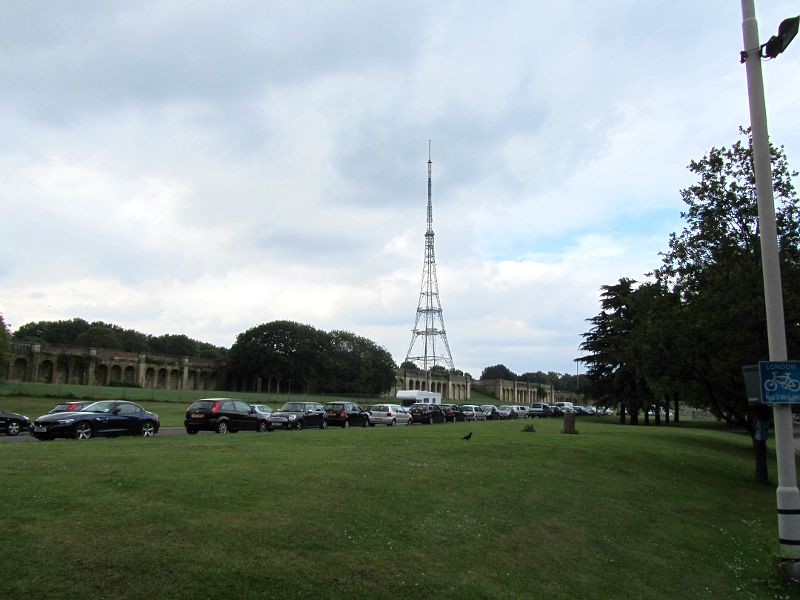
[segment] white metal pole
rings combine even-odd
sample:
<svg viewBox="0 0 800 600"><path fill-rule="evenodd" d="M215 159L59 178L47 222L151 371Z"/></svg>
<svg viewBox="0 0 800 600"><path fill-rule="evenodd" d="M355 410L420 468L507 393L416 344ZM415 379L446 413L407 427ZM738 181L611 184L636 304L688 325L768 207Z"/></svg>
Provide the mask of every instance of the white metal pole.
<svg viewBox="0 0 800 600"><path fill-rule="evenodd" d="M787 361L787 353L779 262L769 146L758 28L753 0L742 0L743 34L755 171L763 273L770 361ZM778 517L778 532L781 558L792 576L800 578L800 492L797 487L791 408L787 405L773 405L778 473L777 503Z"/></svg>

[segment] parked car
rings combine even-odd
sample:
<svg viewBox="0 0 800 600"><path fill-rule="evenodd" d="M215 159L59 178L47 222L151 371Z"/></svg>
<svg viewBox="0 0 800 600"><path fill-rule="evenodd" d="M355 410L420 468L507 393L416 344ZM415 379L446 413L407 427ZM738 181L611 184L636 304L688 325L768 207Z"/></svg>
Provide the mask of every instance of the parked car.
<svg viewBox="0 0 800 600"><path fill-rule="evenodd" d="M54 406L47 414L52 414L60 412L72 412L77 411L93 403L93 401L70 401L60 403Z"/></svg>
<svg viewBox="0 0 800 600"><path fill-rule="evenodd" d="M247 430L263 432L270 428L269 418L258 414L254 408L240 400L232 398L207 398L198 400L191 404L186 411L184 425L188 434L195 434L199 431L212 431L222 434Z"/></svg>
<svg viewBox="0 0 800 600"><path fill-rule="evenodd" d="M456 404L441 404L440 406L446 417L446 421L455 422L459 408Z"/></svg>
<svg viewBox="0 0 800 600"><path fill-rule="evenodd" d="M24 415L2 409L0 409L0 431L4 431L7 436L16 436L22 431L30 429L31 423L30 419Z"/></svg>
<svg viewBox="0 0 800 600"><path fill-rule="evenodd" d="M536 417L541 418L548 417L552 415L552 411L548 405L541 403L534 403L530 408L528 412L528 416L532 418Z"/></svg>
<svg viewBox="0 0 800 600"><path fill-rule="evenodd" d="M516 418L516 412L514 407L510 405L502 405L496 410L498 411L499 419L503 420Z"/></svg>
<svg viewBox="0 0 800 600"><path fill-rule="evenodd" d="M554 404L552 405L547 405L549 406L553 416L555 417L559 417L563 416L564 413L561 407Z"/></svg>
<svg viewBox="0 0 800 600"><path fill-rule="evenodd" d="M517 414L517 419L528 419L528 407L520 404L515 404L511 406Z"/></svg>
<svg viewBox="0 0 800 600"><path fill-rule="evenodd" d="M301 429L309 427L317 427L323 429L327 428L327 417L323 405L315 402L287 402L278 410L273 412L270 419L271 428Z"/></svg>
<svg viewBox="0 0 800 600"><path fill-rule="evenodd" d="M482 410L483 410L487 420L498 420L500 417L497 406L493 405L487 405L481 405Z"/></svg>
<svg viewBox="0 0 800 600"><path fill-rule="evenodd" d="M463 405L461 408L461 412L464 416L465 420L472 421L486 420L486 415L481 407L476 405Z"/></svg>
<svg viewBox="0 0 800 600"><path fill-rule="evenodd" d="M365 411L357 404L350 402L329 402L324 405L324 409L326 413L327 423L330 425L339 425L345 428L355 425L366 427L370 424L370 413Z"/></svg>
<svg viewBox="0 0 800 600"><path fill-rule="evenodd" d="M377 424L384 424L388 426L393 426L397 424L401 424L412 425L412 416L405 407L395 404L385 404L383 405L375 405L370 408L370 425L374 426Z"/></svg>
<svg viewBox="0 0 800 600"><path fill-rule="evenodd" d="M49 413L34 420L31 431L34 437L41 440L47 440L59 437L69 437L81 440L87 440L95 436L139 435L145 437L152 437L159 431L160 421L157 414L146 410L134 402L113 400L94 402L76 411L65 413Z"/></svg>
<svg viewBox="0 0 800 600"><path fill-rule="evenodd" d="M267 405L263 404L253 404L249 406L254 409L256 413L262 420L266 421L267 427L269 430L269 422L271 414L274 412L272 408Z"/></svg>
<svg viewBox="0 0 800 600"><path fill-rule="evenodd" d="M430 424L437 423L445 423L447 418L446 414L440 405L435 404L415 403L409 409L413 422Z"/></svg>

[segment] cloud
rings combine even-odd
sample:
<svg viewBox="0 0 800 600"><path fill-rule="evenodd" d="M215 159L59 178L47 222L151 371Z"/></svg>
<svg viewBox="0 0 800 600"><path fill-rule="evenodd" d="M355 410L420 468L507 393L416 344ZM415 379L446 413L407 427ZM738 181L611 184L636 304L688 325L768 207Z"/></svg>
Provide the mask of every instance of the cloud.
<svg viewBox="0 0 800 600"><path fill-rule="evenodd" d="M710 149L736 140L736 128L748 121L743 68L738 62L741 33L739 8L720 2L652 6L620 0L596 5L581 3L348 2L331 4L208 0L189 5L175 1L61 4L29 2L10 5L0 26L0 119L5 124L0 146L0 203L5 225L0 241L0 310L14 327L30 321L76 317L114 322L150 333L179 333L228 347L240 332L268 320L289 318L325 329L347 329L375 340L402 362L409 342L419 294L426 222L428 139L432 140L434 224L440 293L455 365L477 376L486 365L503 363L513 370L572 370L586 320L597 312L599 287L625 276L638 279L657 265L669 233L680 228L680 189L692 181L684 166ZM799 58L789 53L765 69L773 137L800 153L800 127L795 116L800 88L792 76ZM761 23L774 24L794 10L788 1L762 6Z"/></svg>

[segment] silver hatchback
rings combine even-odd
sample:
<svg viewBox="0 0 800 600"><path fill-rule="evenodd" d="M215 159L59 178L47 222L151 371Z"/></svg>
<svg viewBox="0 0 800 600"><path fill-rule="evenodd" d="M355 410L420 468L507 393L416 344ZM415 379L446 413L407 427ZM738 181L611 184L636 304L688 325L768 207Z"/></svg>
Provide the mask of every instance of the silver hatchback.
<svg viewBox="0 0 800 600"><path fill-rule="evenodd" d="M370 410L370 425L373 426L376 424L384 424L388 426L392 426L399 424L412 425L411 414L404 407L394 404L378 404L372 406Z"/></svg>

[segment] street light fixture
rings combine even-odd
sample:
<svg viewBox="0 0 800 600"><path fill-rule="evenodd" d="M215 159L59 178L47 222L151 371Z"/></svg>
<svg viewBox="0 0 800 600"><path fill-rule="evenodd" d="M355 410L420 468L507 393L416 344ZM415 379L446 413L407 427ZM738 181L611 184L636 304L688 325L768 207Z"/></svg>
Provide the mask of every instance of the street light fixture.
<svg viewBox="0 0 800 600"><path fill-rule="evenodd" d="M759 44L758 27L755 15L754 0L741 0L744 49L741 58L746 67L756 185L769 352L770 361L787 361L787 352L772 180L766 113L761 63L761 58L773 58L783 52L797 33L799 17L784 20L779 27L779 33L763 45ZM780 556L789 575L800 579L800 492L797 487L797 478L794 451L791 406L774 404L773 408L778 472L778 487L776 491Z"/></svg>

